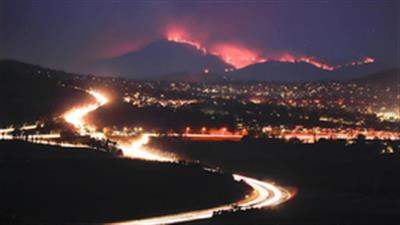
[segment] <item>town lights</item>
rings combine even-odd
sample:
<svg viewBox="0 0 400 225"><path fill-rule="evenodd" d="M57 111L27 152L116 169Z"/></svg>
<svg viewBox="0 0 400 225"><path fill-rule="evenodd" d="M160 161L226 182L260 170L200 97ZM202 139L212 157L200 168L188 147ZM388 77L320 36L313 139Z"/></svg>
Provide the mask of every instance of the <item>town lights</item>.
<svg viewBox="0 0 400 225"><path fill-rule="evenodd" d="M202 127L201 132L203 135L205 133L207 129L205 128L207 127Z"/></svg>

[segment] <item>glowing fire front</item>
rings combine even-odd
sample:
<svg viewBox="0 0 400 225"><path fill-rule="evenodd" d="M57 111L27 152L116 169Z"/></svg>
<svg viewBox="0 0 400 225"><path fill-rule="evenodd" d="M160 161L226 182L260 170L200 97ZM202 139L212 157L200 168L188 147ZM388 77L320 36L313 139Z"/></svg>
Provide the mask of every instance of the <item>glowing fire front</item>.
<svg viewBox="0 0 400 225"><path fill-rule="evenodd" d="M222 43L224 44L219 44L215 45L212 49L212 54L213 54L220 57L226 63L231 65L237 69L238 69L257 63L267 62L267 59L262 57L255 51L247 48L243 46L232 44L228 44Z"/></svg>
<svg viewBox="0 0 400 225"><path fill-rule="evenodd" d="M263 62L270 61L297 63L301 62L310 64L320 69L331 71L344 67L373 63L375 60L370 57L366 57L360 60L353 61L349 63L341 65L334 65L326 63L315 57L311 56L297 55L286 52L282 54L276 54L272 56L266 57L263 56L258 52L242 45L243 44L225 43L221 43L213 44L209 47L207 47L198 40L194 38L187 32L182 29L175 28L166 32L166 40L173 42L186 44L192 46L203 53L213 55L218 57L226 63L237 69L243 68L250 65ZM225 71L230 71L229 69Z"/></svg>

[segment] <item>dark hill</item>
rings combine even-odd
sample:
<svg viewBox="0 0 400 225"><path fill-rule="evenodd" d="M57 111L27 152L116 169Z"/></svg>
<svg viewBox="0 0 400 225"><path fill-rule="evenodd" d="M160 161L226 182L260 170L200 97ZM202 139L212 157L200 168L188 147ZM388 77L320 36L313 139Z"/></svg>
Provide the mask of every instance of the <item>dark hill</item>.
<svg viewBox="0 0 400 225"><path fill-rule="evenodd" d="M270 61L268 62L255 64L230 73L230 78L237 80L270 81L305 81L319 79L324 76L327 76L327 72L319 69L309 64L305 63L290 63L282 62Z"/></svg>
<svg viewBox="0 0 400 225"><path fill-rule="evenodd" d="M394 68L392 69L391 69L375 73L362 77L358 79L354 79L353 81L357 83L364 84L375 85L373 86L389 87L394 86L392 87L399 86L400 84L400 68Z"/></svg>
<svg viewBox="0 0 400 225"><path fill-rule="evenodd" d="M92 100L92 97L81 91L62 85L61 80L70 77L69 74L62 71L53 70L34 65L11 60L1 60L0 65L0 126L8 125L17 123L32 122L36 120L50 118L58 116L78 103Z"/></svg>
<svg viewBox="0 0 400 225"><path fill-rule="evenodd" d="M229 73L229 78L234 80L249 81L268 81L287 82L310 81L322 81L331 80L338 81L349 80L356 77L360 77L380 70L381 65L375 63L362 65L345 67L332 71L323 70L304 62L293 63L272 61L268 61L266 62L252 65Z"/></svg>
<svg viewBox="0 0 400 225"><path fill-rule="evenodd" d="M207 172L197 165L184 165L178 164L149 162L112 157L89 149L77 149L38 145L16 141L0 141L0 175L1 179L0 198L0 220L2 224L82 224L107 222L146 217L182 211L205 208L232 202L243 197L248 189L246 185L233 181L231 175Z"/></svg>
<svg viewBox="0 0 400 225"><path fill-rule="evenodd" d="M167 79L182 78L182 75L202 74L205 69L209 69L210 72L222 72L225 68L229 68L230 66L226 64L217 57L212 55L204 54L192 46L185 44L171 42L163 40L160 40L152 43L140 50L117 57L109 59L100 60L88 67L88 72L104 75L117 76L115 75L138 79Z"/></svg>

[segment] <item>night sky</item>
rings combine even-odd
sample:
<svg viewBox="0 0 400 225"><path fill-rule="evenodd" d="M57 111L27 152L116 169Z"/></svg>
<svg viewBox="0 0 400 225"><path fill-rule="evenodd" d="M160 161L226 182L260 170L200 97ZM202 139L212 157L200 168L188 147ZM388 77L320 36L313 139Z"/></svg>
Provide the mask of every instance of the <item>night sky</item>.
<svg viewBox="0 0 400 225"><path fill-rule="evenodd" d="M2 0L0 4L1 10L0 30L1 36L0 57L16 59L51 67L73 71L78 71L83 64L103 58L109 58L137 50L153 41L165 38L170 29L178 29L194 40L211 49L221 43L234 43L267 56L271 56L288 52L292 54L313 56L331 63L347 62L369 56L388 67L399 66L399 60L395 53L399 51L399 23L400 19L399 4L394 1L259 1L154 1L150 2L146 1L66 0L62 1L46 0L29 1Z"/></svg>

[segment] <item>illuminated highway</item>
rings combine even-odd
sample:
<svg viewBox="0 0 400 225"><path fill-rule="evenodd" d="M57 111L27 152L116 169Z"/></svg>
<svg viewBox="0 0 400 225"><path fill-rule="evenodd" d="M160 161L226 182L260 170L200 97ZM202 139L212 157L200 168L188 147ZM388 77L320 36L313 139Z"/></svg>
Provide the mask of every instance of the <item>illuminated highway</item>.
<svg viewBox="0 0 400 225"><path fill-rule="evenodd" d="M91 136L95 135L95 129L84 121L84 117L93 111L104 105L108 102L108 99L103 95L99 92L94 90L87 90L86 92L92 96L96 99L96 103L90 104L80 107L74 108L63 115L65 121L71 124L78 129L81 135L89 134L93 134Z"/></svg>

